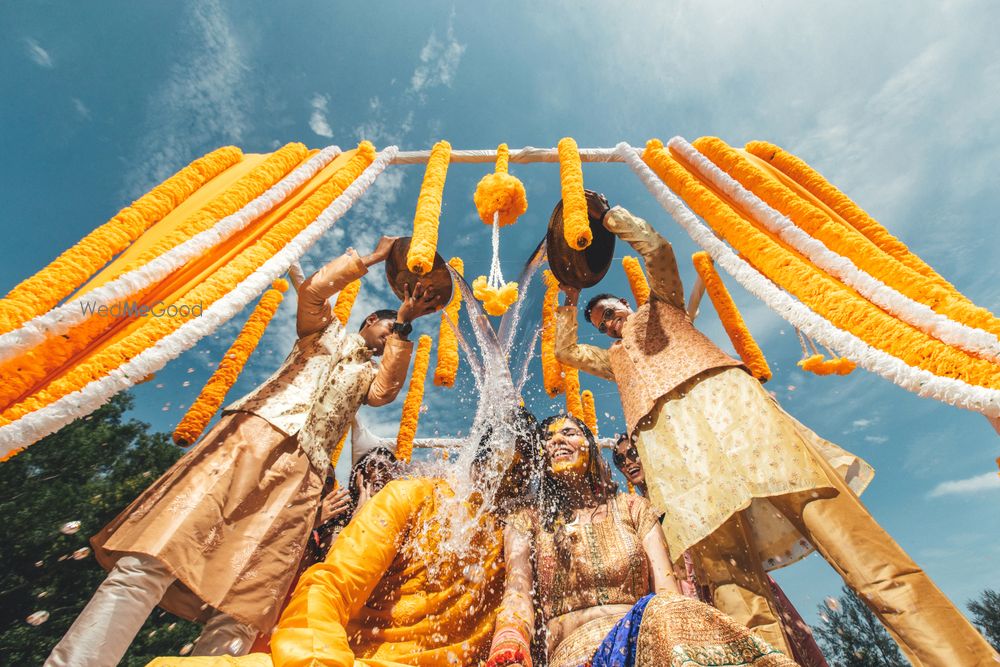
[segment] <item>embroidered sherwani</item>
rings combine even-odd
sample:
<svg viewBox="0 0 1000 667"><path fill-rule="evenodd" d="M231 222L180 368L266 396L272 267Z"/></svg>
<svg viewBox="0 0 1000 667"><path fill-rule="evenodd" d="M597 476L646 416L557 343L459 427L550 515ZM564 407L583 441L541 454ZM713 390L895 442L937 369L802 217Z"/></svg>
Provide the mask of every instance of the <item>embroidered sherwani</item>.
<svg viewBox="0 0 1000 667"><path fill-rule="evenodd" d="M392 336L387 342L381 365L377 365L360 335L348 333L333 315L328 299L367 271L357 254L350 250L305 281L298 291L297 340L287 359L271 377L246 396L228 406L218 424L92 540L96 557L108 569L124 553L141 553L160 560L177 579L164 596L160 606L187 619L204 621L215 608L262 631L270 631L295 572L320 502L323 479L330 464L330 454L363 401L377 406L393 401L406 376L412 344Z"/></svg>
<svg viewBox="0 0 1000 667"><path fill-rule="evenodd" d="M716 606L754 629L775 646L785 646L772 594L762 570L788 565L816 548L873 609L916 665L975 664L990 652L975 630L911 559L874 520L857 498L874 474L863 460L824 440L788 415L753 377L696 330L684 310L683 291L672 249L647 223L617 206L607 216L604 225L642 254L650 281L651 299L626 320L622 337L609 350L577 343L576 308L563 306L557 313L556 357L563 363L617 383L629 432L636 434L651 503L664 516L664 533L673 558L692 548L706 580L714 584Z"/></svg>

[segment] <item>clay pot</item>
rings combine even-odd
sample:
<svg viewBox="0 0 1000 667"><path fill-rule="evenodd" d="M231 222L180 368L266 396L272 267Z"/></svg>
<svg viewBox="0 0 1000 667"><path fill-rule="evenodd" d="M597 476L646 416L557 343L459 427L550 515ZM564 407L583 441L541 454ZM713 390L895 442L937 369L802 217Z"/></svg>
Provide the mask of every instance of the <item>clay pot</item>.
<svg viewBox="0 0 1000 667"><path fill-rule="evenodd" d="M558 202L550 218L547 233L547 255L550 268L560 283L582 289L594 286L603 278L610 266L614 254L615 236L603 226L602 219L610 207L608 201L602 194L589 190L585 190L588 207L588 215L593 238L591 244L581 252L566 244L563 232L563 200Z"/></svg>
<svg viewBox="0 0 1000 667"><path fill-rule="evenodd" d="M446 263L440 255L435 253L434 263L430 271L422 276L409 271L406 263L411 237L405 236L397 239L394 243L385 262L385 268L387 280L395 295L402 301L404 294L404 285L408 286L411 292L418 280L424 285L432 287L437 297L437 305L442 307L450 301L453 288L452 279Z"/></svg>

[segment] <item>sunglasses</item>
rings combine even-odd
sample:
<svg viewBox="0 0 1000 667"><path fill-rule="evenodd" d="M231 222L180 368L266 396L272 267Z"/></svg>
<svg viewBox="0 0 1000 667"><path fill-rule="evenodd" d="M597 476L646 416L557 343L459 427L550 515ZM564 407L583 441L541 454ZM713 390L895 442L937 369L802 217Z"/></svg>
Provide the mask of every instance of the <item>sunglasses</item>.
<svg viewBox="0 0 1000 667"><path fill-rule="evenodd" d="M635 445L631 445L624 454L617 451L613 452L613 459L614 465L618 468L623 467L628 460L635 461L639 461L639 455Z"/></svg>

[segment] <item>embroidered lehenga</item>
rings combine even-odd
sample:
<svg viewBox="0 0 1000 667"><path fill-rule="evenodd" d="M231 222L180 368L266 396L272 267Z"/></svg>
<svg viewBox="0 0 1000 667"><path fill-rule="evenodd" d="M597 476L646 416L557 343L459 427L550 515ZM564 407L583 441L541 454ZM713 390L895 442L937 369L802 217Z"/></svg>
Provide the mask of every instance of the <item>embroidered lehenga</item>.
<svg viewBox="0 0 1000 667"><path fill-rule="evenodd" d="M518 513L509 528L527 537L533 545L534 563L508 562L508 587L501 616L523 607L523 600L531 591L518 590L519 571L530 567L543 620L551 629L562 616L575 613L586 620L563 636L557 631L548 633L548 667L615 666L655 667L690 665L751 665L755 667L788 667L796 663L718 610L689 597L675 594L651 595L651 570L641 542L650 531L658 530L658 519L645 499L632 494L619 494L608 501L604 518L590 522L565 524L560 531L545 531L534 508Z"/></svg>

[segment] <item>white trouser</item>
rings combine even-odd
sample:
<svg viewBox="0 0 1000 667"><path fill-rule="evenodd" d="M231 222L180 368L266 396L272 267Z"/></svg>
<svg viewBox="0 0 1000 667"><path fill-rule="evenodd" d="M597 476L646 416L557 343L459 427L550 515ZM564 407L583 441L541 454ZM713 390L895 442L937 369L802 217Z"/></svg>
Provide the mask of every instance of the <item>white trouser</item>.
<svg viewBox="0 0 1000 667"><path fill-rule="evenodd" d="M119 559L83 610L46 660L43 667L113 667L118 664L146 620L175 578L161 562L151 557L139 554L123 556ZM195 645L192 655L243 655L248 653L256 636L256 630L217 610L210 618Z"/></svg>
<svg viewBox="0 0 1000 667"><path fill-rule="evenodd" d="M202 632L195 644L191 656L218 656L223 655L242 656L249 652L258 633L254 627L240 622L223 612L216 610L206 623Z"/></svg>
<svg viewBox="0 0 1000 667"><path fill-rule="evenodd" d="M118 664L146 620L175 578L161 562L146 555L128 555L120 558L65 635L55 647L43 667L113 667Z"/></svg>

